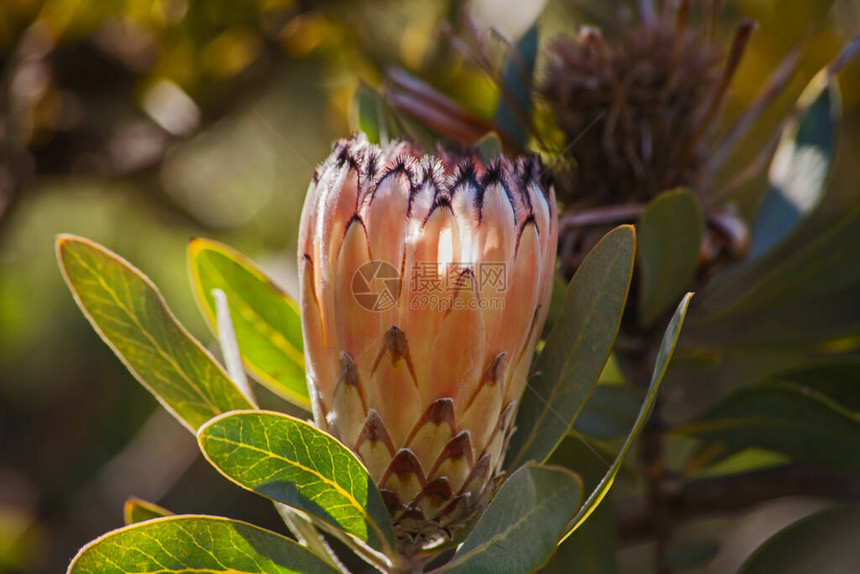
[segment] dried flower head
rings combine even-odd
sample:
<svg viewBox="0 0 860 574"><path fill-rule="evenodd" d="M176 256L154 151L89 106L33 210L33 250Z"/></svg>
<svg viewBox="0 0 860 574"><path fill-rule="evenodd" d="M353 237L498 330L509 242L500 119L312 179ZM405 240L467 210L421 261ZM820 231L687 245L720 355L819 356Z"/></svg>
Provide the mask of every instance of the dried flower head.
<svg viewBox="0 0 860 574"><path fill-rule="evenodd" d="M617 37L607 39L595 28L583 28L578 34L553 40L546 53L546 62L537 90L554 114L555 121L567 139L564 162L560 162L555 179L560 199L570 208L561 221L561 254L564 273L570 276L588 251L604 233L617 224L636 222L645 204L661 192L684 186L700 194L710 185L714 172L770 100L778 93L794 70L796 52L777 70L760 99L719 142L716 137L719 112L754 25L745 21L738 27L732 44L726 49L713 39L719 2L713 3L710 25L689 26L686 21L690 2L681 2L677 10L644 17L642 21L622 27ZM743 257L747 247L747 231L731 210L708 208L702 258L704 268L715 262Z"/></svg>
<svg viewBox="0 0 860 574"><path fill-rule="evenodd" d="M539 90L554 112L558 125L570 141L581 138L570 150L576 162L575 181L566 200L584 200L591 204L604 204L647 200L662 191L679 186L694 186L711 142L712 129L724 74L724 54L721 48L696 31L663 18L625 28L616 42L609 43L595 28L584 28L575 37L563 37L555 41L547 52L548 61Z"/></svg>
<svg viewBox="0 0 860 574"><path fill-rule="evenodd" d="M308 192L301 223L299 253L302 313L308 379L317 425L333 434L358 454L380 487L394 522L401 553L408 554L455 536L487 498L495 478L500 475L505 450L534 349L546 315L554 270L557 234L554 192L541 183L538 159L496 157L486 162L473 155L442 152L424 155L410 143L400 141L383 148L360 137L337 143L328 159L318 168Z"/></svg>

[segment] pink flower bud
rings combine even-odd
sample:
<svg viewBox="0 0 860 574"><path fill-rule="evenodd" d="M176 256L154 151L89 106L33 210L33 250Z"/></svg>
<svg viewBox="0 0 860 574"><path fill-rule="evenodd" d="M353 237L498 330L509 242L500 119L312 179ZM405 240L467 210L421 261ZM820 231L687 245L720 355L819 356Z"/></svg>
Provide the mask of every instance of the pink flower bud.
<svg viewBox="0 0 860 574"><path fill-rule="evenodd" d="M424 155L409 142L396 142L383 149L360 136L338 142L329 158L316 170L303 208L298 253L307 374L316 423L356 452L377 482L388 504L402 551L408 553L452 537L486 501L493 479L498 477L533 353L547 313L555 264L557 221L553 191L541 183L539 162L535 157L481 159L475 155L442 152Z"/></svg>

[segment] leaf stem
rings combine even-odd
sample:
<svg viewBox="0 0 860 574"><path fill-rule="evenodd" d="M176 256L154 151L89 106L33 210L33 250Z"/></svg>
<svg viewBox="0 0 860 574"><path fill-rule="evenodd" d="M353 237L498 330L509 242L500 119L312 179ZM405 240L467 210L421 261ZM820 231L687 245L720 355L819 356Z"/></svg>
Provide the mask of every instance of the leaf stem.
<svg viewBox="0 0 860 574"><path fill-rule="evenodd" d="M226 294L220 289L212 289L212 295L216 302L218 334L226 370L232 381L251 403L256 406L255 397L245 374L241 355L231 317L229 305Z"/></svg>
<svg viewBox="0 0 860 574"><path fill-rule="evenodd" d="M314 526L310 519L303 515L298 511L282 503L274 502L275 508L288 528L296 537L299 543L308 548L327 563L345 574L350 574L349 570L343 564L321 534Z"/></svg>

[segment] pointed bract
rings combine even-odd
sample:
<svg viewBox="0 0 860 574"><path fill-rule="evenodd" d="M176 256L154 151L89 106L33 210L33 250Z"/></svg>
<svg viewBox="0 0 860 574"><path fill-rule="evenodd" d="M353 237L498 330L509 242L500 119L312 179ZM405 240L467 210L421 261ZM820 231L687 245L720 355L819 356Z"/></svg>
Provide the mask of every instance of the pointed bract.
<svg viewBox="0 0 860 574"><path fill-rule="evenodd" d="M535 158L498 156L486 162L475 155L442 151L425 155L403 140L381 149L360 136L336 144L331 155L317 171L305 203L299 237L299 265L308 381L316 422L357 452L378 484L395 526L400 551L407 555L457 537L488 498L500 474L505 447L513 430L514 416L548 307L554 272L557 232L554 192L542 183L540 162Z"/></svg>

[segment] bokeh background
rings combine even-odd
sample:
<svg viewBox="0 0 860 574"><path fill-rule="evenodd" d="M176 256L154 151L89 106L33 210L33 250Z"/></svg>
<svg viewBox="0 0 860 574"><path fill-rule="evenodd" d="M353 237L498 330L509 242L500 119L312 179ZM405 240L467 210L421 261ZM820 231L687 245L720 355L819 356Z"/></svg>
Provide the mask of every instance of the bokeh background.
<svg viewBox="0 0 860 574"><path fill-rule="evenodd" d="M202 341L213 342L193 302L185 264L185 243L195 235L218 239L251 256L289 292L295 292L295 242L303 196L315 164L325 157L333 140L355 129L354 95L361 81L378 87L388 67L401 67L426 79L477 114L490 117L500 96L492 81L451 46L444 23L454 23L466 9L483 30L492 25L513 40L539 18L542 42L586 24L613 30L635 16L635 3L588 0L367 1L231 0L0 0L0 572L61 572L81 544L122 523L122 502L132 494L177 511L222 514L282 530L271 505L230 485L202 460L192 437L137 384L86 323L64 285L54 258L54 236L61 231L83 235L116 250L152 277L181 321ZM810 78L837 53L841 45L860 30L860 3L856 0L735 0L726 2L719 33L728 39L735 24L746 16L759 22L723 113L735 117L760 88L763 79L795 44L805 48L795 79L735 155L737 162L756 153ZM822 498L792 497L699 524L727 542L720 554L699 572L731 572L761 540L783 525L826 504ZM860 167L860 68L855 62L842 73L844 123L832 194L816 216L822 221L856 203ZM642 543L623 545L619 557L622 570L642 573ZM752 211L758 198L739 195L741 212ZM262 402L282 408L270 395Z"/></svg>

